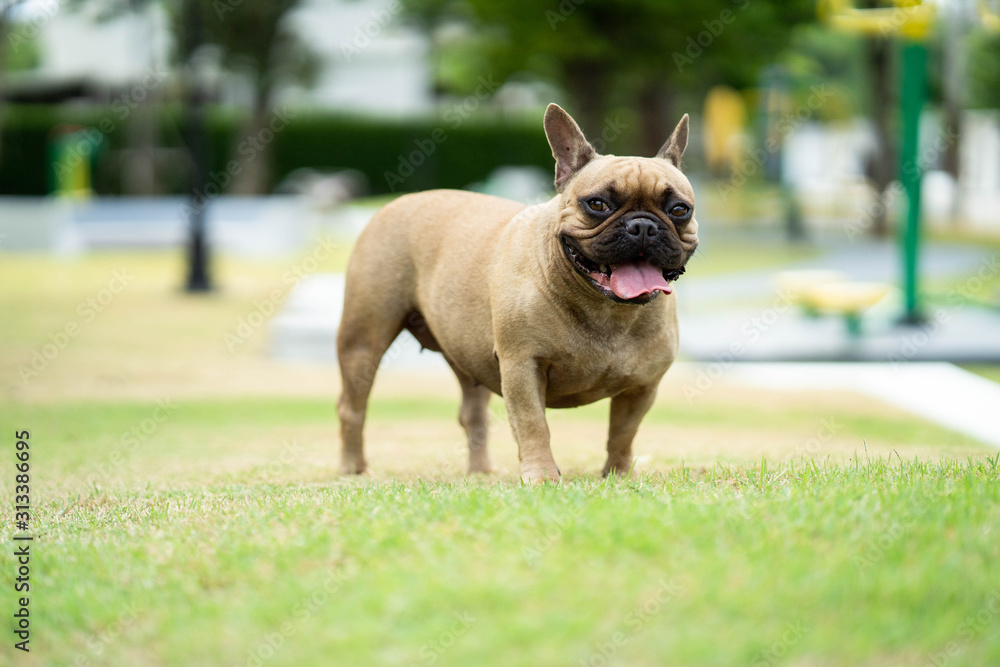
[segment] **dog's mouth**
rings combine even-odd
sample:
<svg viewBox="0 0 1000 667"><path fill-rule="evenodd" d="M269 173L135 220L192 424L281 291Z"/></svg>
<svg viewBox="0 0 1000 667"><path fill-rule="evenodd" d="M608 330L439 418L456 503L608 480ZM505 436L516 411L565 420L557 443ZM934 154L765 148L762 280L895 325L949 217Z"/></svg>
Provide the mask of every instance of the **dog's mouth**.
<svg viewBox="0 0 1000 667"><path fill-rule="evenodd" d="M663 269L654 265L646 258L638 258L619 264L599 265L587 258L570 244L564 236L562 243L565 253L578 272L590 281L593 286L606 297L617 302L639 304L647 303L661 293L670 294L673 290L671 283L684 273L684 268L674 269Z"/></svg>

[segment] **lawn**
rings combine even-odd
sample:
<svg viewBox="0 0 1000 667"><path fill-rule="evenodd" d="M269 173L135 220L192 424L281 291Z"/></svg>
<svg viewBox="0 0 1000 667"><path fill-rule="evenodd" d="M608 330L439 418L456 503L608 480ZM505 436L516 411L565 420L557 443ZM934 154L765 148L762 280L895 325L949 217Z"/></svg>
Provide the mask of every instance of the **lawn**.
<svg viewBox="0 0 1000 667"><path fill-rule="evenodd" d="M524 487L518 483L516 451L500 401L493 400L492 448L499 473L467 480L454 379L393 373L380 375L371 406L368 433L371 474L352 480L337 475L336 371L331 366L279 364L268 358L266 326L231 351L224 338L299 262L224 260L216 267L222 291L194 299L178 292L179 261L167 253L108 253L68 260L10 255L0 258L0 433L0 446L13 464L15 430L32 429L32 653L15 652L9 629L0 645L0 664L31 665L845 665L980 665L1000 663L1000 462L994 449L873 400L848 393L745 391L718 384L695 399L684 394L691 370L672 370L636 441L637 465L630 480L599 479L607 404L550 413L555 453L566 476L562 486ZM37 374L22 378L21 367L71 321L81 329ZM122 269L132 278L91 321L77 311ZM7 628L13 629L15 561L0 557L0 585ZM13 465L0 478L0 500L14 504ZM0 537L0 552L12 554L11 528ZM324 270L341 266L346 250L326 261Z"/></svg>
<svg viewBox="0 0 1000 667"><path fill-rule="evenodd" d="M291 451L233 473L173 469L128 483L96 477L56 492L46 470L72 443L59 445L40 428L35 433L39 484L33 550L35 622L33 652L15 664L300 665L605 665L791 664L800 665L925 665L941 652L949 665L982 665L1000 662L999 487L997 457L929 462L861 458L844 464L807 461L702 467L678 466L619 481L578 474L559 487L529 488L508 480L346 480L335 477L330 456L320 465ZM178 454L189 465L199 458L208 467L220 446L190 444ZM82 440L101 439L105 432L99 419L81 425ZM10 566L0 578L9 592ZM0 653L12 657L9 640Z"/></svg>
<svg viewBox="0 0 1000 667"><path fill-rule="evenodd" d="M994 364L973 364L964 366L967 370L987 378L995 382L1000 383L1000 365Z"/></svg>

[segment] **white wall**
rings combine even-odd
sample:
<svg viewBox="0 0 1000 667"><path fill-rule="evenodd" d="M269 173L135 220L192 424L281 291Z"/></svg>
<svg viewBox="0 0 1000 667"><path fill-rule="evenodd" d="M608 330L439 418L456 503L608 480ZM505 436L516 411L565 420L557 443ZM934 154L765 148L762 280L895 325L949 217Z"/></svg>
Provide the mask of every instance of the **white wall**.
<svg viewBox="0 0 1000 667"><path fill-rule="evenodd" d="M322 63L315 87L301 93L300 101L316 106L383 115L401 115L425 113L431 111L433 101L430 94L432 78L428 40L415 29L399 24L399 3L392 0L310 0L296 13L294 24L310 47L320 55Z"/></svg>
<svg viewBox="0 0 1000 667"><path fill-rule="evenodd" d="M71 11L64 8L54 14L40 17L45 20L39 27L38 36L42 57L41 66L37 73L39 78L56 80L85 78L97 82L115 85L130 84L141 80L151 65L166 66L170 50L170 37L168 19L160 6L152 4L140 13L127 13L112 19L99 20L91 4L83 4L79 10Z"/></svg>
<svg viewBox="0 0 1000 667"><path fill-rule="evenodd" d="M928 112L922 116L919 161L924 170L923 193L923 211L929 223L947 224L954 214L970 225L1000 229L1000 111L967 111L964 116L963 133L960 142L960 177L957 187L948 175L938 169L948 137L940 130L940 115ZM864 180L865 155L874 144L871 127L864 121L859 120L847 125L826 125L814 122L805 123L791 131L786 138L783 156L783 173L785 182L792 185L809 208L834 213L838 210L849 218L859 206L859 197L869 197L858 187Z"/></svg>
<svg viewBox="0 0 1000 667"><path fill-rule="evenodd" d="M393 0L306 0L289 20L320 60L317 80L313 89L290 89L284 92L284 103L384 115L410 115L431 112L433 101L430 93L432 79L428 40L419 32L398 22L399 4ZM140 13L126 13L111 19L100 20L94 4L82 3L76 11L60 8L57 0L34 0L19 18L24 23L15 28L37 33L43 62L31 77L53 81L84 79L111 85L133 84L143 79L150 65L165 66L169 63L172 39L167 15L155 2ZM231 102L244 102L250 93L239 76L223 84L224 97Z"/></svg>

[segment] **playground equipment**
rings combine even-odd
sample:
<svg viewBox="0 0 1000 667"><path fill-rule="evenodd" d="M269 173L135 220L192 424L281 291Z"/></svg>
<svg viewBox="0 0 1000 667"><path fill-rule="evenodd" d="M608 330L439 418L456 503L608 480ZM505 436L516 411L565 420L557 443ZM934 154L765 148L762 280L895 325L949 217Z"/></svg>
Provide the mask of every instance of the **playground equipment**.
<svg viewBox="0 0 1000 667"><path fill-rule="evenodd" d="M780 294L790 303L798 305L807 316L818 317L822 315L842 317L849 337L853 339L861 338L862 332L862 318L865 313L894 291L890 285L877 282L850 281L846 275L838 271L824 270L792 270L779 273L774 278Z"/></svg>
<svg viewBox="0 0 1000 667"><path fill-rule="evenodd" d="M838 29L872 36L893 37L899 40L901 49L901 80L900 103L902 126L899 177L906 194L905 224L900 226L900 237L903 256L903 267L904 323L920 323L923 319L919 281L919 259L921 235L920 200L923 167L918 157L919 119L926 97L927 69L927 38L936 21L936 5L922 0L894 0L892 6L872 9L856 9L850 0L820 0L818 6L819 15L830 25ZM978 0L979 22L988 29L1000 30L1000 16L995 1Z"/></svg>
<svg viewBox="0 0 1000 667"><path fill-rule="evenodd" d="M904 322L916 324L923 320L919 287L919 258L921 234L920 199L922 168L918 158L919 120L926 97L927 48L925 42L935 18L935 5L916 0L896 0L893 7L866 9L856 9L849 0L820 0L819 15L829 24L838 29L872 36L895 37L900 41L902 70L900 100L902 127L899 174L907 199L905 223L900 226L900 237L903 256L903 268Z"/></svg>

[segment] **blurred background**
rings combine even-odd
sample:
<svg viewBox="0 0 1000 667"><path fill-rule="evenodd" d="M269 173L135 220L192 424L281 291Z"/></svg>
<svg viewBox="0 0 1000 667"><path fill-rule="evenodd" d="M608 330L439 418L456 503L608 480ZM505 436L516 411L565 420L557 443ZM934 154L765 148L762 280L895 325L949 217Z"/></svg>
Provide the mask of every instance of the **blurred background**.
<svg viewBox="0 0 1000 667"><path fill-rule="evenodd" d="M0 253L3 389L7 400L184 395L201 393L337 392L333 363L344 268L353 239L377 207L401 193L438 187L474 189L533 203L551 196L553 163L540 123L545 106L554 100L571 112L601 153L653 155L684 112L692 115L693 134L684 160L697 194L703 244L678 287L685 366L679 384L690 402L724 377L794 389L806 386L868 392L922 414L956 411L939 390L982 415L1000 378L1000 5L996 0L953 0L892 2L712 0L695 4L661 0L0 0ZM445 366L402 338L385 363L400 371L437 373ZM985 424L969 433L1000 444L997 427ZM878 376L833 362L868 363ZM932 363L919 378L911 361Z"/></svg>
<svg viewBox="0 0 1000 667"><path fill-rule="evenodd" d="M34 593L31 654L0 643L0 665L511 665L663 665L1000 665L1000 541L1000 285L1000 0L0 0L0 439L7 448L0 497L24 507L12 433L30 431L30 527ZM548 102L562 104L602 153L653 156L684 113L692 115L685 169L694 186L701 244L674 290L680 313L681 358L667 374L636 438L631 480L601 479L610 401L546 415L565 485L522 489L517 451L501 399L489 403L490 448L497 475L469 477L467 437L458 423L459 386L442 358L403 334L384 355L366 416L366 476L340 476L336 341L347 261L356 237L378 208L404 192L461 187L535 203L551 197L554 167L541 122ZM0 586L11 591L28 566L9 557ZM0 534L0 552L15 554L12 538Z"/></svg>

